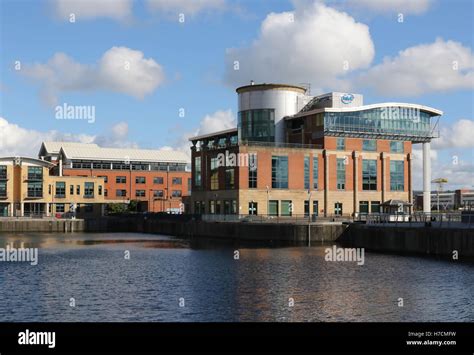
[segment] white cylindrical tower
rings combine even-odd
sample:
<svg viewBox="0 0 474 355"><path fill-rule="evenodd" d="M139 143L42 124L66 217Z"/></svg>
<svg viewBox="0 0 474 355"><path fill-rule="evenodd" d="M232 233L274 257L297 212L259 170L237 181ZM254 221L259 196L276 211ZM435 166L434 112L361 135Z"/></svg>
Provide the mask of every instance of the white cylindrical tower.
<svg viewBox="0 0 474 355"><path fill-rule="evenodd" d="M243 86L236 89L238 96L239 126L239 139L250 141L264 141L285 142L285 136L284 117L296 114L308 100L306 93L306 88L299 86L280 84L252 84L251 85Z"/></svg>

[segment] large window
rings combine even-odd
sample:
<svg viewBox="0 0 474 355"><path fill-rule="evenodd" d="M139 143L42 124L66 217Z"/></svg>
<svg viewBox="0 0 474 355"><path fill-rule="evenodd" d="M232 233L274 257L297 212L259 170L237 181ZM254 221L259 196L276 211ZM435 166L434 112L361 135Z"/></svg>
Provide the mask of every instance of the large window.
<svg viewBox="0 0 474 355"><path fill-rule="evenodd" d="M182 191L180 190L172 190L172 197L181 197L182 195Z"/></svg>
<svg viewBox="0 0 474 355"><path fill-rule="evenodd" d="M270 200L268 203L268 209L269 207L268 215L273 216L278 216L278 200Z"/></svg>
<svg viewBox="0 0 474 355"><path fill-rule="evenodd" d="M346 166L345 161L346 163L346 158L338 158L337 161L337 189L339 190L343 190L345 189L346 171Z"/></svg>
<svg viewBox="0 0 474 355"><path fill-rule="evenodd" d="M145 190L136 190L135 193L135 197L145 197Z"/></svg>
<svg viewBox="0 0 474 355"><path fill-rule="evenodd" d="M210 173L210 189L213 190L218 190L219 188L219 177L218 170L219 172L218 165L218 159L217 157L213 157L210 162L211 166L210 167L211 172Z"/></svg>
<svg viewBox="0 0 474 355"><path fill-rule="evenodd" d="M84 185L84 197L88 198L92 198L94 195L94 183L92 182L85 182Z"/></svg>
<svg viewBox="0 0 474 355"><path fill-rule="evenodd" d="M117 176L116 179L116 183L126 183L126 177L124 176Z"/></svg>
<svg viewBox="0 0 474 355"><path fill-rule="evenodd" d="M310 158L309 156L305 156L304 159L304 188L308 190L309 188L310 190Z"/></svg>
<svg viewBox="0 0 474 355"><path fill-rule="evenodd" d="M195 157L194 176L194 185L197 187L201 187L202 182L201 169L201 157Z"/></svg>
<svg viewBox="0 0 474 355"><path fill-rule="evenodd" d="M116 192L116 197L126 197L127 195L127 191L123 189L117 189Z"/></svg>
<svg viewBox="0 0 474 355"><path fill-rule="evenodd" d="M288 156L272 156L272 188L288 188Z"/></svg>
<svg viewBox="0 0 474 355"><path fill-rule="evenodd" d="M363 141L362 150L365 151L376 151L377 149L377 142L376 140L366 139L364 140Z"/></svg>
<svg viewBox="0 0 474 355"><path fill-rule="evenodd" d="M42 197L43 193L43 186L42 182L28 182L27 189L27 196L30 197L38 197L36 198Z"/></svg>
<svg viewBox="0 0 474 355"><path fill-rule="evenodd" d="M314 156L313 159L313 187L314 189L318 189L318 156Z"/></svg>
<svg viewBox="0 0 474 355"><path fill-rule="evenodd" d="M7 195L7 183L5 182L1 182L0 180L0 197L6 197Z"/></svg>
<svg viewBox="0 0 474 355"><path fill-rule="evenodd" d="M293 205L291 200L282 200L281 203L281 215L284 216L291 216L293 211Z"/></svg>
<svg viewBox="0 0 474 355"><path fill-rule="evenodd" d="M238 136L240 141L260 141L273 142L275 137L275 126L274 109L256 109L254 110L240 111L238 114Z"/></svg>
<svg viewBox="0 0 474 355"><path fill-rule="evenodd" d="M377 190L377 161L375 160L363 160L362 163L362 184L363 190L366 190L373 191Z"/></svg>
<svg viewBox="0 0 474 355"><path fill-rule="evenodd" d="M7 167L5 166L0 166L0 179L7 179Z"/></svg>
<svg viewBox="0 0 474 355"><path fill-rule="evenodd" d="M135 179L135 183L138 184L145 184L146 182L146 178L142 176L137 176Z"/></svg>
<svg viewBox="0 0 474 355"><path fill-rule="evenodd" d="M172 185L181 185L182 183L182 178L180 177L173 177L172 180Z"/></svg>
<svg viewBox="0 0 474 355"><path fill-rule="evenodd" d="M250 153L249 156L249 173L248 171L249 177L249 188L257 188L257 175L258 177L257 165L258 161L257 160L257 154L255 153Z"/></svg>
<svg viewBox="0 0 474 355"><path fill-rule="evenodd" d="M42 180L43 176L43 171L42 167L37 167L29 166L28 169L28 180Z"/></svg>
<svg viewBox="0 0 474 355"><path fill-rule="evenodd" d="M359 212L362 213L368 213L369 211L369 202L367 201L360 201L359 204Z"/></svg>
<svg viewBox="0 0 474 355"><path fill-rule="evenodd" d="M66 194L66 186L65 182L56 182L55 187L56 192L55 193L55 197L58 198L64 198Z"/></svg>
<svg viewBox="0 0 474 355"><path fill-rule="evenodd" d="M404 191L404 161L390 161L390 187L391 191Z"/></svg>
<svg viewBox="0 0 474 355"><path fill-rule="evenodd" d="M154 177L153 180L153 184L163 184L164 179L162 178L164 177Z"/></svg>
<svg viewBox="0 0 474 355"><path fill-rule="evenodd" d="M156 198L163 198L164 194L164 191L162 190L154 190L153 192L153 196Z"/></svg>
<svg viewBox="0 0 474 355"><path fill-rule="evenodd" d="M393 153L404 153L404 145L402 141L391 141L390 144L390 152Z"/></svg>
<svg viewBox="0 0 474 355"><path fill-rule="evenodd" d="M235 187L235 170L232 166L232 168L226 168L225 173L225 188L228 189L234 189Z"/></svg>
<svg viewBox="0 0 474 355"><path fill-rule="evenodd" d="M380 211L380 201L371 201L371 213L379 213Z"/></svg>

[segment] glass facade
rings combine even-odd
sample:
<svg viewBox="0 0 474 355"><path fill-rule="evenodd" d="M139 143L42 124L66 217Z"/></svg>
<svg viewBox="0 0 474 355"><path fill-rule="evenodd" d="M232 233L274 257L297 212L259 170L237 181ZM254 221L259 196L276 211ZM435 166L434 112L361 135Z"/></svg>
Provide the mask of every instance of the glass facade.
<svg viewBox="0 0 474 355"><path fill-rule="evenodd" d="M304 159L304 189L310 190L310 158L309 156L305 156Z"/></svg>
<svg viewBox="0 0 474 355"><path fill-rule="evenodd" d="M288 156L272 156L272 188L288 188Z"/></svg>
<svg viewBox="0 0 474 355"><path fill-rule="evenodd" d="M345 163L346 159L342 158L338 158L337 161L337 189L340 190L344 190L345 188L345 183L346 167Z"/></svg>
<svg viewBox="0 0 474 355"><path fill-rule="evenodd" d="M351 112L326 112L324 119L324 128L326 133L335 132L352 132L381 135L379 134L414 137L414 139L419 138L422 140L431 136L430 118L430 113L420 111L416 109L403 107L383 107Z"/></svg>
<svg viewBox="0 0 474 355"><path fill-rule="evenodd" d="M391 191L404 191L404 161L390 161L390 187Z"/></svg>
<svg viewBox="0 0 474 355"><path fill-rule="evenodd" d="M362 163L362 184L363 190L367 190L371 191L373 190L377 190L377 161L375 160L363 160Z"/></svg>
<svg viewBox="0 0 474 355"><path fill-rule="evenodd" d="M201 167L201 157L195 157L195 164L194 173L195 171L194 178L194 185L197 187L201 187L202 182Z"/></svg>
<svg viewBox="0 0 474 355"><path fill-rule="evenodd" d="M238 136L240 141L255 141L274 142L275 134L275 124L274 109L257 109L253 110L240 111L238 114Z"/></svg>

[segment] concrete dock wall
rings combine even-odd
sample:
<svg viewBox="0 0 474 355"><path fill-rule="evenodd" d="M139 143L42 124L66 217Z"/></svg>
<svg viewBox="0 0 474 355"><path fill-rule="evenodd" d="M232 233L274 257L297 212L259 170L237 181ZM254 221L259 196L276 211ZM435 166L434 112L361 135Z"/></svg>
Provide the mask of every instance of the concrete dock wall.
<svg viewBox="0 0 474 355"><path fill-rule="evenodd" d="M464 257L474 258L474 228L451 228L415 227L377 226L372 226L361 224L352 224L338 241L342 243L355 247L365 248L369 250L402 254L406 253L432 255L452 257L453 251L457 251L460 259Z"/></svg>
<svg viewBox="0 0 474 355"><path fill-rule="evenodd" d="M0 232L22 233L25 232L46 232L44 233L53 232L83 232L85 229L85 224L84 220L78 219L74 220L58 219L18 219L2 218L0 221Z"/></svg>

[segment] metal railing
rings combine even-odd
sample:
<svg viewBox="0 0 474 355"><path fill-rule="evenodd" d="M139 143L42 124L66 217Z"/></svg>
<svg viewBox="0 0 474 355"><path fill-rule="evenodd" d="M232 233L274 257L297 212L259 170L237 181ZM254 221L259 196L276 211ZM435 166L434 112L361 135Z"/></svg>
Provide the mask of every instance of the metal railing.
<svg viewBox="0 0 474 355"><path fill-rule="evenodd" d="M459 211L457 212L432 212L428 213L420 212L415 212L411 214L403 213L398 214L382 213L357 213L354 218L354 221L363 222L367 224L387 224L405 226L416 226L423 225L433 227L451 227L455 226L464 227L474 227L474 212L468 211Z"/></svg>

